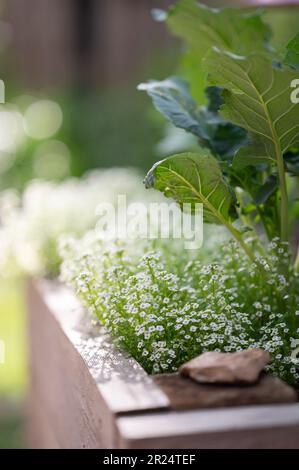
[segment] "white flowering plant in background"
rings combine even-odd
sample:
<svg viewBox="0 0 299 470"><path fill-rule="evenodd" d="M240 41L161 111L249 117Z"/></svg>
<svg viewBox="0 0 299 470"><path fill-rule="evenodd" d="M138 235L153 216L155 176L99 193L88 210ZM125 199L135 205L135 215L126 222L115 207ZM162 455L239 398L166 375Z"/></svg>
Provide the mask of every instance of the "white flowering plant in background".
<svg viewBox="0 0 299 470"><path fill-rule="evenodd" d="M141 177L137 170L128 168L110 168L112 169L94 170L80 178L70 178L61 183L41 181L34 181L30 182L21 196L11 189L0 194L0 273L9 275L24 274L53 277L58 275L61 260L58 251L59 236L66 235L81 236L88 230L94 228L98 219L97 208L101 202L116 204L119 193L125 194L129 202L137 200L144 202L155 199L148 195L140 183Z"/></svg>

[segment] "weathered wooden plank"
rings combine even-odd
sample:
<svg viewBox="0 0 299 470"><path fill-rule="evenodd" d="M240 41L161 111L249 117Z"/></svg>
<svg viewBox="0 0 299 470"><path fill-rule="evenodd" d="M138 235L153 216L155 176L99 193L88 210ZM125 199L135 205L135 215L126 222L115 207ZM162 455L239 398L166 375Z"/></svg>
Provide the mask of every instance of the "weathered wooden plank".
<svg viewBox="0 0 299 470"><path fill-rule="evenodd" d="M115 423L114 416L101 395L94 380L91 375L87 366L65 334L60 325L50 311L39 291L32 283L28 288L31 384L28 426L32 431L29 437L29 446L36 448L54 447L63 448L115 448Z"/></svg>
<svg viewBox="0 0 299 470"><path fill-rule="evenodd" d="M37 448L59 449L61 448L57 440L55 429L50 425L48 417L48 410L44 409L44 404L42 400L36 398L40 395L37 395L32 388L27 406L27 412L29 419L26 420L24 437L25 435L25 443L26 447Z"/></svg>
<svg viewBox="0 0 299 470"><path fill-rule="evenodd" d="M299 448L299 404L294 404L282 405L254 406L209 410L161 413L154 413L147 415L124 417L118 418L117 423L119 435L119 446L126 448L233 448Z"/></svg>
<svg viewBox="0 0 299 470"><path fill-rule="evenodd" d="M116 348L108 335L103 332L99 327L88 328L88 323L86 319L86 312L70 290L61 284L44 281L40 281L34 285L43 297L45 303L62 327L67 336L87 365L90 373L94 379L101 394L110 410L115 413L165 408L169 407L169 400L152 379L134 359L124 352Z"/></svg>

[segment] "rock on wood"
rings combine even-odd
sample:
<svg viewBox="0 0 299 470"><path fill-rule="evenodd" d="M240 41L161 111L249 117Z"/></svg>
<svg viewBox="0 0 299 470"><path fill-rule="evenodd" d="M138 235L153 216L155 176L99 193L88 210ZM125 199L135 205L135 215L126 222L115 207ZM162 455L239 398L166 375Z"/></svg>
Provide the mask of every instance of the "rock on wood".
<svg viewBox="0 0 299 470"><path fill-rule="evenodd" d="M251 384L257 381L261 372L271 359L269 353L261 349L253 348L243 351L231 353L209 352L204 353L187 362L180 368L180 372L183 376L187 376L199 383L218 383L229 384L238 383Z"/></svg>

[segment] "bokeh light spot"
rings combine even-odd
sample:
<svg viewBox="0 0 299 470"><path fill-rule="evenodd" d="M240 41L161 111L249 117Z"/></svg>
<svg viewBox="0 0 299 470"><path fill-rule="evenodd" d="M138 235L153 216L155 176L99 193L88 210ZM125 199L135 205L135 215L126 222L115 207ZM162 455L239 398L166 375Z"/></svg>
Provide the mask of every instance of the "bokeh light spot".
<svg viewBox="0 0 299 470"><path fill-rule="evenodd" d="M53 101L47 100L40 100L30 105L27 109L24 116L24 128L27 135L35 139L46 139L51 137L58 131L61 126L63 119L63 114L59 104Z"/></svg>

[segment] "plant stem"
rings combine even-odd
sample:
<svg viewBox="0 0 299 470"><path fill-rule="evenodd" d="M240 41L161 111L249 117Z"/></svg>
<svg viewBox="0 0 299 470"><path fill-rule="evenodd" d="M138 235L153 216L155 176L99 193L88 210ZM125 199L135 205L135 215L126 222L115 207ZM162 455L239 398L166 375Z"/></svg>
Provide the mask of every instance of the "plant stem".
<svg viewBox="0 0 299 470"><path fill-rule="evenodd" d="M271 236L267 222L265 221L263 213L260 207L258 206L256 206L257 212L259 216L265 232L267 237L270 242L271 240Z"/></svg>
<svg viewBox="0 0 299 470"><path fill-rule="evenodd" d="M283 159L281 158L277 159L280 186L281 200L280 212L281 226L281 241L288 241L288 199L286 181L286 177L284 169Z"/></svg>
<svg viewBox="0 0 299 470"><path fill-rule="evenodd" d="M276 147L277 162L279 178L280 192L281 199L280 204L280 237L282 242L289 242L288 227L288 199L286 179L286 175L285 173L283 156L280 149L276 143L275 147ZM281 272L288 281L289 278L289 272L288 267L281 263L279 268Z"/></svg>

